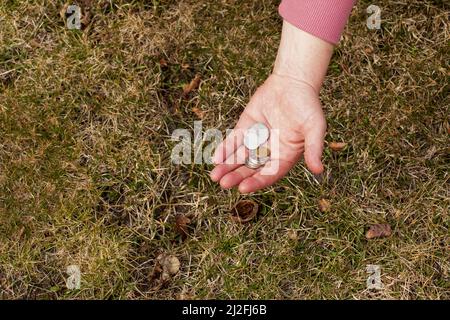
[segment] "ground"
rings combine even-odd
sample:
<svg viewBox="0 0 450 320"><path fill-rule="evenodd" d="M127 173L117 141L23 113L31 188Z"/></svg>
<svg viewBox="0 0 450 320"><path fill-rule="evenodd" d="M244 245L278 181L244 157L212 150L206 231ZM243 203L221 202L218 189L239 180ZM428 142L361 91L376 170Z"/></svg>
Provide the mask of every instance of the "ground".
<svg viewBox="0 0 450 320"><path fill-rule="evenodd" d="M69 30L65 24L64 1L34 0L2 0L0 10L0 298L65 299L97 298L128 299L247 299L443 299L450 299L449 268L449 84L449 2L434 0L358 1L332 60L321 96L328 123L327 141L348 143L340 153L325 147L326 174L321 178L312 177L301 162L278 184L251 195L240 195L236 190L224 191L208 178L211 165L175 165L169 160L173 146L170 136L177 127L192 130L194 121L203 118L203 128L231 129L250 96L271 71L280 35L281 21L277 13L277 0L224 1L152 0L73 1L83 9L83 30ZM230 218L232 208L242 199L251 199L260 205L256 219L241 225ZM178 272L163 279L156 258L161 254L176 256L181 264ZM364 232L373 223L388 223L393 230L391 237L367 240ZM383 290L366 289L367 265L380 265ZM368 5L375 4L381 8L382 30L369 30L366 25ZM78 265L82 277L79 290L66 288L67 266ZM180 236L175 224L176 214L190 218L187 237ZM198 74L202 77L199 88L185 95L182 88ZM329 211L321 212L318 205L320 198L330 201Z"/></svg>

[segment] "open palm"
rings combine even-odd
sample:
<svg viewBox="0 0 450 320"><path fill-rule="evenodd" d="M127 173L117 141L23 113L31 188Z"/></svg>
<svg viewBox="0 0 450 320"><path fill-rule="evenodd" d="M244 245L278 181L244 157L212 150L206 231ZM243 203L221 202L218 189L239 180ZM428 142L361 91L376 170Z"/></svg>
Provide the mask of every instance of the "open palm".
<svg viewBox="0 0 450 320"><path fill-rule="evenodd" d="M272 74L253 96L243 112L235 128L217 148L214 155L213 160L216 166L211 173L212 181L220 181L220 185L224 188L239 186L239 191L243 193L253 192L273 184L284 176L296 163L303 154L308 168L313 174L319 174L324 170L321 161L326 124L317 92L308 84L286 76ZM243 137L245 130L258 122L263 122L271 131L271 140L277 139L277 148L271 152L271 159L264 167L254 170L243 165L247 156L247 151L243 144ZM271 167L270 171L264 169Z"/></svg>

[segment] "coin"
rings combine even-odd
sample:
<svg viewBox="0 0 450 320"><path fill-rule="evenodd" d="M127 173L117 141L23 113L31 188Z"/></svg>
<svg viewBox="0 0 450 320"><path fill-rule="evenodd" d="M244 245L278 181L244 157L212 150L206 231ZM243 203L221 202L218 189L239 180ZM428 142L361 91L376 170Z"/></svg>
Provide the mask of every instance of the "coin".
<svg viewBox="0 0 450 320"><path fill-rule="evenodd" d="M256 169L262 166L258 161L250 157L246 159L245 163L246 167L250 168L251 169Z"/></svg>
<svg viewBox="0 0 450 320"><path fill-rule="evenodd" d="M261 146L254 150L250 150L249 156L246 160L245 164L248 168L255 169L265 165L269 160L270 158L270 149L266 146Z"/></svg>
<svg viewBox="0 0 450 320"><path fill-rule="evenodd" d="M244 144L249 150L253 150L257 149L259 145L258 142L259 138L258 140L257 132L253 131L247 131L244 137Z"/></svg>
<svg viewBox="0 0 450 320"><path fill-rule="evenodd" d="M264 143L268 140L269 136L269 130L265 124L261 123L255 123L251 128L251 130L256 132L257 133L258 141L258 146L262 145Z"/></svg>
<svg viewBox="0 0 450 320"><path fill-rule="evenodd" d="M257 150L256 154L257 154L258 159L265 159L270 157L270 149L266 146L260 146Z"/></svg>
<svg viewBox="0 0 450 320"><path fill-rule="evenodd" d="M261 123L257 123L253 125L252 125L247 131L244 137L244 144L248 149L253 150L257 148L263 144L268 140L270 134L269 130L265 124Z"/></svg>

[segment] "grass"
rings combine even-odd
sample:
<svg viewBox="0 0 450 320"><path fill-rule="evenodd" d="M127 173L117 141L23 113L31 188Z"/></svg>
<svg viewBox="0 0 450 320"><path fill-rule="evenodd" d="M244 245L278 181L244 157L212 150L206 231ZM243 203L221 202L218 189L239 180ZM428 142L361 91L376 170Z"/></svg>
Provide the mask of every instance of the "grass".
<svg viewBox="0 0 450 320"><path fill-rule="evenodd" d="M320 184L300 164L275 186L248 196L222 190L208 179L209 165L173 165L170 161L172 131L177 128L193 128L195 106L204 112L203 128L231 128L253 92L270 71L276 53L281 22L276 12L278 1L124 1L78 1L86 17L82 31L68 30L60 14L65 2L42 0L19 1L7 0L0 5L0 299L109 299L230 299L338 299L449 299L449 85L449 6L443 1L377 1L382 10L382 30L368 30L366 26L368 0L360 0L354 10L340 44L337 48L321 95L329 126L326 141L347 141L348 147L338 154L326 148L324 156L327 172ZM230 221L230 209L241 199L252 199L261 206L257 219L245 226ZM163 284L153 276L156 258L161 252L177 256L181 263L180 271ZM394 235L385 239L365 240L364 232L371 223L390 223ZM384 289L379 291L366 289L367 264L380 264ZM81 289L66 289L66 267L75 264L81 269ZM174 226L175 214L190 216L189 237L182 242ZM199 90L182 97L182 87L198 73L203 78ZM332 204L329 212L319 212L317 201L326 197Z"/></svg>

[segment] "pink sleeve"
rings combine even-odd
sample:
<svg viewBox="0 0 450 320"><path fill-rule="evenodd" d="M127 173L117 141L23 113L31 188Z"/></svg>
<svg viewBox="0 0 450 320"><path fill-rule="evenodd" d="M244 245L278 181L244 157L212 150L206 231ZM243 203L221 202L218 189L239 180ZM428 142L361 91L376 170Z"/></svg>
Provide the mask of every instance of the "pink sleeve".
<svg viewBox="0 0 450 320"><path fill-rule="evenodd" d="M279 7L279 12L283 19L302 30L311 34L328 42L335 44L339 42L341 34L344 28L353 6L356 0L283 0Z"/></svg>

